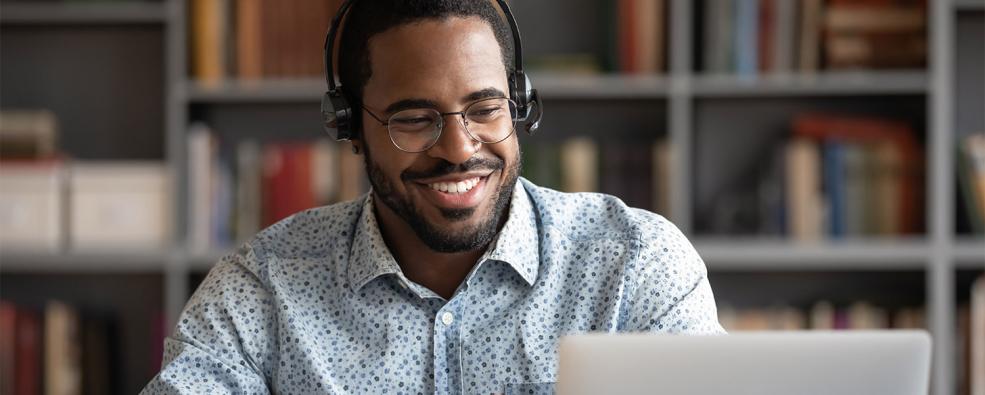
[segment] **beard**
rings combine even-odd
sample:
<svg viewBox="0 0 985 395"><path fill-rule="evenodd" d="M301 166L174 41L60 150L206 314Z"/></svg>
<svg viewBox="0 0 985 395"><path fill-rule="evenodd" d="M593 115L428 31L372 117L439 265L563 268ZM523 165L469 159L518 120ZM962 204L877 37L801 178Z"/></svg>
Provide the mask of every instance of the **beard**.
<svg viewBox="0 0 985 395"><path fill-rule="evenodd" d="M503 170L506 174L505 180L491 196L495 200L491 208L486 213L476 213L476 208L453 209L437 208L444 219L452 221L462 221L475 215L482 215L479 223L462 230L453 231L430 222L419 207L415 205L408 196L400 195L378 165L372 159L369 149L364 145L365 165L367 174L375 195L411 227L419 239L435 252L452 253L475 251L488 245L495 237L504 214L509 204L519 175L520 155L516 156L516 160L508 165L501 159L482 159L473 157L465 162L457 165L444 161L433 168L422 172L413 172L406 170L399 177L405 182L415 179L437 177L453 173L480 170Z"/></svg>

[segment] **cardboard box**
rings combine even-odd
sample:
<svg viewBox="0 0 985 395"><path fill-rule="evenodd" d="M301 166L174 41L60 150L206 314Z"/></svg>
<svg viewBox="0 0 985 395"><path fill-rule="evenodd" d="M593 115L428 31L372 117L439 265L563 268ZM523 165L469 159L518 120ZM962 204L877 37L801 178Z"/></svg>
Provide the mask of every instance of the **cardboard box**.
<svg viewBox="0 0 985 395"><path fill-rule="evenodd" d="M172 238L172 180L165 165L160 162L115 162L83 162L73 165L71 169L69 192L70 233L70 248L80 251L93 250L107 251L160 249L168 247Z"/></svg>
<svg viewBox="0 0 985 395"><path fill-rule="evenodd" d="M64 224L64 197L65 173L63 164L53 161L45 162L0 162L0 249L7 251L35 251L54 252L64 247L66 228Z"/></svg>

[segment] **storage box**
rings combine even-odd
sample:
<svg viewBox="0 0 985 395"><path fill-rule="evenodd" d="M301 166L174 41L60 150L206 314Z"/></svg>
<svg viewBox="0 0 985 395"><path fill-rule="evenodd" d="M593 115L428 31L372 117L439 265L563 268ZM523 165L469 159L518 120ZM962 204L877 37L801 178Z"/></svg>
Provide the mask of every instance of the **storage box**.
<svg viewBox="0 0 985 395"><path fill-rule="evenodd" d="M172 235L172 181L166 166L159 162L84 162L72 165L69 194L70 208L70 247L75 250L94 250L107 251L161 249L169 246Z"/></svg>
<svg viewBox="0 0 985 395"><path fill-rule="evenodd" d="M7 251L37 251L54 252L64 247L65 236L64 215L64 198L65 172L62 163L53 162L0 162L0 249Z"/></svg>

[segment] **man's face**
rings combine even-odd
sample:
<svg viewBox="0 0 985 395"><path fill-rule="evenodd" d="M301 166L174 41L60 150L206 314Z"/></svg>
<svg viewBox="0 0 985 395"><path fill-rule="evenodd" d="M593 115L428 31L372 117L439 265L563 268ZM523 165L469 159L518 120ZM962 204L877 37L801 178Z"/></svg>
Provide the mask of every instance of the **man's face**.
<svg viewBox="0 0 985 395"><path fill-rule="evenodd" d="M469 137L459 115L444 116L445 126L436 144L425 152L408 154L396 148L391 142L386 128L364 111L362 119L366 166L376 197L391 211L414 230L418 238L433 250L440 252L458 252L473 251L485 246L494 238L510 200L519 170L519 147L515 133L504 141L494 144L480 144ZM491 96L506 97L508 90L506 73L497 42L490 26L479 18L451 18L443 20L428 20L395 27L373 37L368 43L372 75L364 88L363 105L384 121L397 111L412 108L433 108L443 113L462 111L474 101ZM442 192L450 183L472 187L465 192Z"/></svg>

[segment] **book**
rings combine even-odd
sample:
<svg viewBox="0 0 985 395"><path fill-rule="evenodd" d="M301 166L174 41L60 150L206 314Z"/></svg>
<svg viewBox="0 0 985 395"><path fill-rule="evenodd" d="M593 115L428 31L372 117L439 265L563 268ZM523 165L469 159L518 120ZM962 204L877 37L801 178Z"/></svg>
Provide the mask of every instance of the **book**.
<svg viewBox="0 0 985 395"><path fill-rule="evenodd" d="M300 143L275 143L264 146L263 155L263 227L268 226L295 213L315 206L315 202L311 176L312 154L310 147Z"/></svg>
<svg viewBox="0 0 985 395"><path fill-rule="evenodd" d="M16 322L16 343L15 354L17 362L15 368L15 393L19 395L32 395L41 393L42 373L43 369L42 362L42 326L41 319L38 313L32 310L24 308L18 308Z"/></svg>
<svg viewBox="0 0 985 395"><path fill-rule="evenodd" d="M796 49L796 26L800 1L778 0L773 0L774 7L772 15L772 20L773 34L770 63L772 72L782 74L791 73L794 69L795 64L794 57Z"/></svg>
<svg viewBox="0 0 985 395"><path fill-rule="evenodd" d="M261 78L263 74L262 62L263 58L262 37L262 19L261 0L236 0L236 20L235 24L236 32L236 53L237 77L246 80L255 80Z"/></svg>
<svg viewBox="0 0 985 395"><path fill-rule="evenodd" d="M599 164L598 155L598 144L589 137L575 137L563 142L560 149L561 190L568 192L598 192L598 168Z"/></svg>
<svg viewBox="0 0 985 395"><path fill-rule="evenodd" d="M652 163L653 163L651 183L653 191L653 199L652 208L654 212L665 216L669 216L671 212L671 175L676 173L673 170L673 161L672 152L670 144L667 140L658 140L653 144L652 157Z"/></svg>
<svg viewBox="0 0 985 395"><path fill-rule="evenodd" d="M250 238L261 229L262 191L262 176L261 148L259 143L254 140L246 140L238 143L236 159L237 163L236 170L236 191L235 240L240 243Z"/></svg>
<svg viewBox="0 0 985 395"><path fill-rule="evenodd" d="M210 128L203 123L194 123L189 127L187 140L188 148L188 200L189 204L188 237L188 246L195 252L207 252L211 246L212 212L212 193L214 173L213 168L215 162L213 158L217 156L217 143Z"/></svg>
<svg viewBox="0 0 985 395"><path fill-rule="evenodd" d="M803 0L800 15L800 26L798 60L798 68L801 73L811 73L815 72L819 69L820 63L819 58L823 10L824 5L823 0Z"/></svg>
<svg viewBox="0 0 985 395"><path fill-rule="evenodd" d="M973 232L977 234L985 233L985 133L977 133L966 136L960 140L956 149L957 153L956 158L957 164L956 168L958 175L958 184L960 188L961 198Z"/></svg>
<svg viewBox="0 0 985 395"><path fill-rule="evenodd" d="M732 71L733 42L732 38L733 28L733 8L736 0L709 0L705 3L704 46L705 73L723 74Z"/></svg>
<svg viewBox="0 0 985 395"><path fill-rule="evenodd" d="M823 233L822 225L821 178L821 167L820 150L816 143L808 139L799 138L793 140L788 144L786 152L786 184L788 234L794 240L801 242L819 241Z"/></svg>
<svg viewBox="0 0 985 395"><path fill-rule="evenodd" d="M759 0L736 0L735 16L734 49L734 72L741 77L751 77L758 74L759 66L758 62L759 44L758 40L759 18Z"/></svg>
<svg viewBox="0 0 985 395"><path fill-rule="evenodd" d="M45 393L49 395L56 395L77 394L81 393L82 375L80 349L79 319L77 311L72 307L62 302L56 301L49 301L45 306L44 331L44 383Z"/></svg>
<svg viewBox="0 0 985 395"><path fill-rule="evenodd" d="M17 344L16 329L17 308L13 303L6 300L0 300L0 394L14 394L16 377L15 372L16 351L15 350Z"/></svg>
<svg viewBox="0 0 985 395"><path fill-rule="evenodd" d="M225 0L191 0L189 6L191 13L191 48L192 74L194 78L204 85L214 86L220 83L226 76L227 63L226 56L226 36L227 28L226 11L228 7Z"/></svg>
<svg viewBox="0 0 985 395"><path fill-rule="evenodd" d="M969 340L970 358L969 368L971 393L974 395L981 395L985 394L985 275L980 275L974 282L971 289L970 306L970 336Z"/></svg>
<svg viewBox="0 0 985 395"><path fill-rule="evenodd" d="M927 40L926 28L927 20L926 4L922 1L898 2L874 1L833 1L827 6L822 23L824 34L824 56L827 68L832 69L861 68L913 68L924 67L926 62Z"/></svg>
<svg viewBox="0 0 985 395"><path fill-rule="evenodd" d="M903 160L897 146L889 141L881 141L870 146L872 159L871 166L871 186L869 198L869 210L872 216L870 229L872 234L884 236L902 234L903 230L900 223L900 204L897 198L903 194L902 185Z"/></svg>

